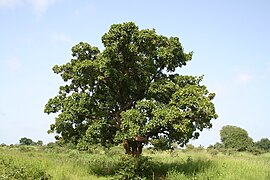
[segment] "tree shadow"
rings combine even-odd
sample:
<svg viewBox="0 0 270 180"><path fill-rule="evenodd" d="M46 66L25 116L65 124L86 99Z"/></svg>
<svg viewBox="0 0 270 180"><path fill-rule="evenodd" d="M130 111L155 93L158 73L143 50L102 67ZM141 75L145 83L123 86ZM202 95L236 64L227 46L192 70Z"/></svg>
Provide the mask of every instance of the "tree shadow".
<svg viewBox="0 0 270 180"><path fill-rule="evenodd" d="M188 157L186 160L182 160L171 162L160 162L148 157L143 156L139 158L132 158L128 156L123 156L124 158L116 160L102 159L102 158L89 161L89 169L91 173L98 176L109 177L120 175L125 176L131 177L129 176L139 177L147 179L165 179L168 172L172 171L183 174L187 177L192 177L199 173L204 171L214 165L210 160L202 159L192 159L192 157ZM123 179L129 179L127 178L120 178Z"/></svg>
<svg viewBox="0 0 270 180"><path fill-rule="evenodd" d="M155 177L155 179L161 179L165 178L165 177L169 171L173 171L181 173L188 177L191 177L201 172L205 172L204 171L212 166L213 166L213 164L210 160L202 159L198 159L194 160L190 157L188 157L185 161L173 162L164 163L162 162L159 163L155 162L151 162L149 163L154 163L150 166L153 167L153 173Z"/></svg>

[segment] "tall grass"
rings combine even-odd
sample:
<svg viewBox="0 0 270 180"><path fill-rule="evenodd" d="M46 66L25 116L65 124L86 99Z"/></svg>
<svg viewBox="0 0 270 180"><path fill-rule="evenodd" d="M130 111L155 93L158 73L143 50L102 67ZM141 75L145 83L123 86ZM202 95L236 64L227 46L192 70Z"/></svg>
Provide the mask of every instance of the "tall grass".
<svg viewBox="0 0 270 180"><path fill-rule="evenodd" d="M116 174L123 163L121 162L123 152L120 147L116 147L109 150L97 149L91 153L77 151L58 148L52 149L41 147L21 147L12 148L8 147L0 147L0 179L54 179L58 180L89 179L116 179L120 178ZM178 150L171 152L157 152L148 150L144 150L143 155L148 157L149 161L145 166L148 172L145 178L152 179L190 179L203 180L207 179L220 180L258 180L270 180L270 153L256 156L246 153L237 153L230 155L226 155L219 153L215 155L211 155L204 150L183 152L182 150Z"/></svg>

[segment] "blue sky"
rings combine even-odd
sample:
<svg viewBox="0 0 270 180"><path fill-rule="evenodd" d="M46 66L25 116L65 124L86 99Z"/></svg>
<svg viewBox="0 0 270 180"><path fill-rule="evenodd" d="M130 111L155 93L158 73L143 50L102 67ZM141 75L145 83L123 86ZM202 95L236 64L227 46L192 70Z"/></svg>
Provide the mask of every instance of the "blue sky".
<svg viewBox="0 0 270 180"><path fill-rule="evenodd" d="M219 131L223 125L235 125L245 129L255 141L265 137L270 138L269 128L270 124L269 112L270 88L270 22L270 1L266 0L222 0L206 0L202 1L196 0L187 1L179 0L162 1L158 0L147 0L127 1L121 0L109 1L101 0L97 1L85 0L0 0L0 20L1 24L0 43L1 54L0 59L0 79L1 83L0 94L0 143L16 144L22 136L36 140L42 140L46 143L54 140L53 135L46 134L49 126L54 120L54 115L47 115L43 113L44 106L49 99L57 94L59 86L64 82L51 70L54 65L67 63L71 58L71 47L81 41L87 42L102 49L101 36L109 30L110 24L134 21L140 29L155 28L157 33L168 36L178 36L186 51L194 51L193 60L185 67L177 70L179 74L200 75L205 74L203 82L211 91L217 93L214 101L219 118L213 121L213 128L203 132L198 140L192 142L193 144L207 146L219 141Z"/></svg>

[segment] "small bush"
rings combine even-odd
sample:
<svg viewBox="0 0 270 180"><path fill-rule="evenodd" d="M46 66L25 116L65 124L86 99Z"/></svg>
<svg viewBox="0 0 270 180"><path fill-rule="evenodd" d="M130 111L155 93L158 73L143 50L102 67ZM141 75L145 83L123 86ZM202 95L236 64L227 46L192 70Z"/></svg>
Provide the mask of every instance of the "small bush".
<svg viewBox="0 0 270 180"><path fill-rule="evenodd" d="M257 147L252 146L254 147L250 147L246 150L249 152L253 154L254 155L259 155L265 153L265 151Z"/></svg>
<svg viewBox="0 0 270 180"><path fill-rule="evenodd" d="M2 143L0 146L1 147L3 147L8 146L4 143Z"/></svg>
<svg viewBox="0 0 270 180"><path fill-rule="evenodd" d="M149 162L149 157L140 156L136 157L132 157L129 155L123 155L121 159L121 161L119 165L119 169L117 172L118 178L122 180L129 180L131 179L136 180L152 178L150 177L153 176L153 165L150 160Z"/></svg>

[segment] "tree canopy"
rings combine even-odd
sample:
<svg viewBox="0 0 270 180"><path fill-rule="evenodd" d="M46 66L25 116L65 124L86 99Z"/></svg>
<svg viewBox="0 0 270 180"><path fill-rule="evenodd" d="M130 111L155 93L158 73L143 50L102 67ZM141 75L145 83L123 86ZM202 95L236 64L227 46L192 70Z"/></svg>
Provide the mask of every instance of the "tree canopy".
<svg viewBox="0 0 270 180"><path fill-rule="evenodd" d="M62 65L55 65L52 70L61 76L66 84L60 87L58 95L50 99L45 106L45 113L57 113L55 123L51 125L49 132L57 133L56 139L77 144L92 143L99 143L103 145L123 143L127 153L140 154L143 143L151 139L155 139L162 135L181 145L187 143L190 139L199 137L199 131L212 127L211 120L217 118L213 102L214 93L209 93L205 85L201 85L202 77L185 76L175 73L176 69L186 65L192 58L192 52L185 53L178 37L166 37L162 35L158 35L154 29L148 29L140 30L132 21L121 24L113 24L107 33L102 36L102 42L105 48L102 52L97 48L85 42L81 42L72 48L72 60Z"/></svg>
<svg viewBox="0 0 270 180"><path fill-rule="evenodd" d="M253 142L252 138L250 138L246 130L236 126L227 125L227 126L222 127L221 131L220 132L221 142L224 144L225 148L230 148L235 149L239 151L245 151L249 148L253 146Z"/></svg>
<svg viewBox="0 0 270 180"><path fill-rule="evenodd" d="M20 145L33 145L34 141L33 140L29 138L24 137L19 140Z"/></svg>
<svg viewBox="0 0 270 180"><path fill-rule="evenodd" d="M259 148L268 152L270 152L270 140L267 138L263 138L261 139L255 143L255 146Z"/></svg>

